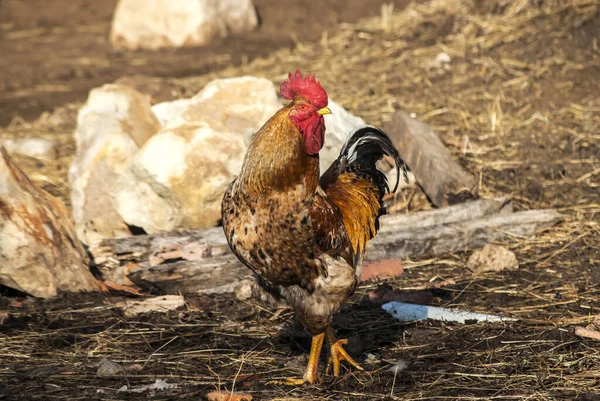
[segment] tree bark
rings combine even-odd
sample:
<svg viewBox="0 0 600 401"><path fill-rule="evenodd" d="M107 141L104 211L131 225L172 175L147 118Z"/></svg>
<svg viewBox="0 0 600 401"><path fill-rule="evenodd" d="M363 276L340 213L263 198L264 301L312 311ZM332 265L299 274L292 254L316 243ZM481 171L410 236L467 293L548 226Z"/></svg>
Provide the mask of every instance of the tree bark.
<svg viewBox="0 0 600 401"><path fill-rule="evenodd" d="M371 243L366 257L367 261L372 260L413 257L414 256L434 256L453 252L479 248L490 242L509 242L526 238L539 231L550 227L562 220L562 215L554 210L531 210L508 214L503 214L488 216L461 222L394 231L380 232L375 240Z"/></svg>

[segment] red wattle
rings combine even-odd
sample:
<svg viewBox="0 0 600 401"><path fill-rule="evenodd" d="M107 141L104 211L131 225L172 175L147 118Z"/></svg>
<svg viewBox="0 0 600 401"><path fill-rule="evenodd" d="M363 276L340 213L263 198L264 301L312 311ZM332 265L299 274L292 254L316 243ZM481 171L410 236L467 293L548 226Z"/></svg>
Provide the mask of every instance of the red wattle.
<svg viewBox="0 0 600 401"><path fill-rule="evenodd" d="M322 148L324 143L325 131L324 117L320 116L319 117L303 121L299 129L302 134L304 141L306 153L312 156L318 154Z"/></svg>
<svg viewBox="0 0 600 401"><path fill-rule="evenodd" d="M306 138L305 139L305 145L306 153L311 156L315 155L319 153L323 146L324 141L324 137L310 136L312 137Z"/></svg>

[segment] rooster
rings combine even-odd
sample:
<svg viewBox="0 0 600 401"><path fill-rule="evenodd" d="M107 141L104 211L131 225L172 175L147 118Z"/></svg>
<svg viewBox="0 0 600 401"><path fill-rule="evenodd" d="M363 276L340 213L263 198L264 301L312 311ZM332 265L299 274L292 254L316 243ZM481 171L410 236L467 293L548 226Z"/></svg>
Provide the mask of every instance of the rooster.
<svg viewBox="0 0 600 401"><path fill-rule="evenodd" d="M247 151L240 173L227 189L222 202L223 228L230 248L240 261L254 272L259 284L269 292L292 307L298 320L313 337L307 368L302 378L286 380L290 384L314 383L317 378L318 361L325 340L329 349L328 369L332 364L334 376L339 376L341 361L363 370L342 347L348 340L337 339L331 326L332 316L355 290L361 274L361 265L369 240L375 236L379 226L378 218L386 212L383 197L389 190L386 177L375 165L385 154L394 160L399 179L401 170L406 180L406 166L388 137L383 131L371 126L365 126L352 131L342 149L339 157L319 179L319 151L323 148L325 133L324 115L331 113L326 92L315 78L297 72L280 86L282 97L291 101L267 121L254 135Z"/></svg>

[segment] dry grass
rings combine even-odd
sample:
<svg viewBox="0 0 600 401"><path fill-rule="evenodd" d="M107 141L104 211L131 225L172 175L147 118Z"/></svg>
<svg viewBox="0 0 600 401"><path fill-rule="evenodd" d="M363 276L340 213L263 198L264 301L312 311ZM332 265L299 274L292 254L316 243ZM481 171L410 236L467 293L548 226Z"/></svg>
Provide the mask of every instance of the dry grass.
<svg viewBox="0 0 600 401"><path fill-rule="evenodd" d="M189 297L184 311L134 320L124 318L114 307L115 299L81 301L59 300L52 304L35 303L4 308L12 317L6 319L0 333L0 379L9 391L33 395L44 391L49 397L118 399L135 397L116 391L124 384L148 384L160 377L181 387L146 397L197 399L213 388L250 392L258 399L297 400L594 400L600 392L600 356L597 342L573 335L574 326L586 326L598 312L600 293L600 231L598 215L600 211L600 109L599 2L595 0L547 1L538 7L528 0L500 1L436 0L413 4L398 14L382 7L382 16L356 25L341 25L338 33L315 44L298 41L295 50L282 50L239 68L231 68L206 76L176 81L193 94L212 78L251 74L281 81L284 72L300 68L315 71L332 98L373 124L385 124L399 107L430 123L466 167L478 175L483 196L512 195L520 209L556 207L568 217L565 223L533 238L517 239L510 246L520 262L520 270L474 276L466 268L466 252L428 260L407 261L405 276L390 283L394 288L422 288L424 283L453 279L455 283L432 291L433 304L475 311L491 312L519 318L519 322L507 324L448 325L434 321L400 325L368 300L367 293L378 285L362 287L336 321L340 334L351 337L351 349L363 361L373 353L376 363L366 364L367 373L352 372L339 380L311 387L291 388L265 384L268 379L300 374L309 339L293 322L290 312L222 298ZM16 124L4 130L1 135L50 135L65 141L64 165L72 158L71 121L51 129L47 123ZM46 183L53 194L66 198L65 170L47 164L40 169L32 160L17 160L37 182ZM130 368L117 378L97 378L95 368L102 356ZM400 358L409 362L408 370L394 374L385 370ZM451 57L448 70L430 64L442 51Z"/></svg>

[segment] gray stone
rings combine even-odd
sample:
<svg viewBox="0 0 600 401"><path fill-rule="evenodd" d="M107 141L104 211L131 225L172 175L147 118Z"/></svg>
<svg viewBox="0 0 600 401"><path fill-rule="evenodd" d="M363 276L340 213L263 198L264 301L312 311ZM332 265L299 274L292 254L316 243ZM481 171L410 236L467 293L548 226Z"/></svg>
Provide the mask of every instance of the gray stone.
<svg viewBox="0 0 600 401"><path fill-rule="evenodd" d="M106 358L102 358L96 373L98 376L105 377L114 376L119 374L125 371L122 365L112 361Z"/></svg>

